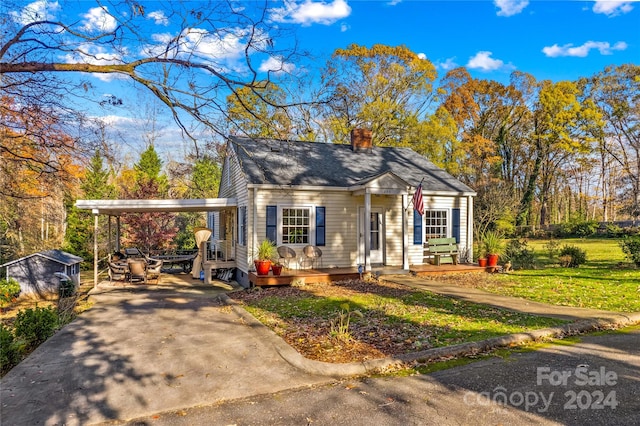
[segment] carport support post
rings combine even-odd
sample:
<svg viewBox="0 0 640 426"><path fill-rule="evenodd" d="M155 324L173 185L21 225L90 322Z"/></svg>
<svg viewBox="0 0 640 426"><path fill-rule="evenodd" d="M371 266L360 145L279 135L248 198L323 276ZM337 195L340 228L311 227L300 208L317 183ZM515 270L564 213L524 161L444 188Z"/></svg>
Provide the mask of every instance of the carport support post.
<svg viewBox="0 0 640 426"><path fill-rule="evenodd" d="M94 216L94 288L98 287L97 286L98 280L98 241L97 243L98 235L98 219L99 209L93 209L92 212Z"/></svg>

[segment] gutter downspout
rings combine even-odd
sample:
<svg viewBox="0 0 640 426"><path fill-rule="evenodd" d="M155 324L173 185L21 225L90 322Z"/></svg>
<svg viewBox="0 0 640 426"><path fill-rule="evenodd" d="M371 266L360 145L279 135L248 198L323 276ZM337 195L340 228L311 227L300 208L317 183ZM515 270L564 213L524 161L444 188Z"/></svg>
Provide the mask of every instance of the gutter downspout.
<svg viewBox="0 0 640 426"><path fill-rule="evenodd" d="M257 237L257 208L258 192L258 188L254 187L253 190L253 203L252 210L253 214L252 227L252 231L251 246L252 244L250 255L253 258L255 252L255 248L258 246Z"/></svg>
<svg viewBox="0 0 640 426"><path fill-rule="evenodd" d="M469 255L469 261L473 262L473 197L468 195L467 200L467 248Z"/></svg>

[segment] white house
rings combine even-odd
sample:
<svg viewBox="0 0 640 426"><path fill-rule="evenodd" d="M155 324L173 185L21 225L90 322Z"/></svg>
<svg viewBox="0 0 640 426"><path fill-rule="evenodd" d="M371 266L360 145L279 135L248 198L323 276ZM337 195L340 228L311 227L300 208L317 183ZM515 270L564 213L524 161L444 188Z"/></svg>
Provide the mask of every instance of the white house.
<svg viewBox="0 0 640 426"><path fill-rule="evenodd" d="M354 130L350 145L281 140L229 137L218 197L236 200L235 208L210 212L208 220L217 252L227 259L233 258L237 281L245 286L249 284L248 272L253 269L254 253L263 239L270 239L280 246L285 245L300 253L304 246L311 245L322 248L322 267L363 267L365 271L376 265L386 265L409 269L409 265L423 263L423 244L428 238L455 237L462 253L462 259L471 258L473 241L472 228L474 191L409 148L372 147L370 131ZM423 217L416 213L411 203L414 192L421 182L425 210Z"/></svg>
<svg viewBox="0 0 640 426"><path fill-rule="evenodd" d="M321 267L361 267L365 272L378 265L406 269L423 263L423 245L429 238L452 237L458 241L461 260L472 259L473 233L473 190L409 148L372 147L370 131L357 129L352 132L351 145L281 140L228 137L218 199L161 200L77 200L76 207L91 210L95 215L104 214L116 217L116 250L119 250L119 216L124 213L159 211L195 211L207 213L207 225L211 232L208 243L201 245L201 262L194 266L193 274L198 274L202 263L206 283L210 281L212 271L235 271L235 279L244 286L250 286L249 272L254 269L253 262L258 245L266 238L293 250L302 258L302 248L311 244L322 250ZM425 210L422 216L416 213L410 201L421 182ZM97 283L97 262L94 266L94 282Z"/></svg>

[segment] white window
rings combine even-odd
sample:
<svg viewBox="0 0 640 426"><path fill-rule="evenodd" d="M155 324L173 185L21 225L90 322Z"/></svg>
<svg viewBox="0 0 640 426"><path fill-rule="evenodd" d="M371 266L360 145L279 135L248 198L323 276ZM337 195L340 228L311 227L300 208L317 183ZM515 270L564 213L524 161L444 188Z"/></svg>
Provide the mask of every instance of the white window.
<svg viewBox="0 0 640 426"><path fill-rule="evenodd" d="M281 229L282 241L283 244L311 244L310 234L311 236L311 208L282 208L281 219L282 217L282 225Z"/></svg>
<svg viewBox="0 0 640 426"><path fill-rule="evenodd" d="M427 240L431 238L446 238L448 235L448 210L425 210L424 214L425 222L425 237Z"/></svg>

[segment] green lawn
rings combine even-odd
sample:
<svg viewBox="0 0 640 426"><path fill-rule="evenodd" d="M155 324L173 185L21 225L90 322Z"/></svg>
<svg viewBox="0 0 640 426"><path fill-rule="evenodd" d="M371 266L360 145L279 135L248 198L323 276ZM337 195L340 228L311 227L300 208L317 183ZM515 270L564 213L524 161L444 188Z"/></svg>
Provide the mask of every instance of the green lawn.
<svg viewBox="0 0 640 426"><path fill-rule="evenodd" d="M587 263L577 268L563 268L550 260L546 248L547 241L532 240L528 242L529 248L534 249L540 268L532 270L521 270L506 274L495 275L481 282L479 286L489 291L559 305L583 307L623 312L640 312L640 271L626 260L617 239L563 239L558 241L561 247L566 244L578 246L587 252Z"/></svg>
<svg viewBox="0 0 640 426"><path fill-rule="evenodd" d="M389 356L428 348L445 346L554 326L564 321L508 311L407 288L393 283L369 283L356 281L328 284L308 285L302 288L270 288L253 293L231 293L232 297L242 302L246 310L272 329L306 356L324 361L325 352L336 352L335 339L331 339L341 313L347 314L346 305L350 311L357 311L358 315L351 315L348 331L350 344L364 345L377 353L368 357ZM352 349L347 345L339 349L346 354ZM340 362L356 361L358 357Z"/></svg>

